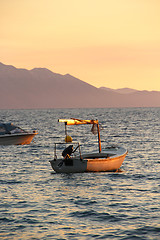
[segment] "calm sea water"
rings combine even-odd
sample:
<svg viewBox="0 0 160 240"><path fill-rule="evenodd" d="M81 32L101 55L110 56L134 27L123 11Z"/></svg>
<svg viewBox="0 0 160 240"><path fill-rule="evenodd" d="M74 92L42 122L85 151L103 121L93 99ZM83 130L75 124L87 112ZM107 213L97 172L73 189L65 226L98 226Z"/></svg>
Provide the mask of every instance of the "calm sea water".
<svg viewBox="0 0 160 240"><path fill-rule="evenodd" d="M0 239L103 239L116 239L120 240L131 239L153 239L157 240L160 239L160 108L133 108L131 109L67 109L45 110L0 110L0 120L7 122L12 122L25 129L36 129L39 133L30 145L22 146L0 146L0 164L1 168L0 173ZM57 122L57 118L69 118L71 117L89 119L98 119L102 126L101 135L103 149L108 144L118 144L127 148L129 152L121 168L122 172L116 173L98 173L64 174L56 174L52 169L49 162L53 157L54 142L64 138L64 125ZM69 127L68 131L74 140L80 139L81 143L87 143L86 150L94 150L97 146L97 138L90 131L90 125L83 126L72 126L73 133Z"/></svg>

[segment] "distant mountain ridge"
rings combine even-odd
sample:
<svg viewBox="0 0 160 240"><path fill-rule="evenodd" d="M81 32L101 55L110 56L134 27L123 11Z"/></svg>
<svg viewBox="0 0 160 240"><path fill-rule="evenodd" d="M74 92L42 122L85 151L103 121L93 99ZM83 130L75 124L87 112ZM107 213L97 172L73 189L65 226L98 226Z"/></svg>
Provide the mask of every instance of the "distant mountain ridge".
<svg viewBox="0 0 160 240"><path fill-rule="evenodd" d="M0 109L25 109L48 108L109 108L140 107L160 107L160 91L140 91L133 89L126 88L122 89L112 89L103 87L97 88L79 79L68 74L62 75L58 73L55 73L45 68L35 68L31 70L23 69L18 69L13 66L0 63Z"/></svg>
<svg viewBox="0 0 160 240"><path fill-rule="evenodd" d="M98 88L100 89L112 91L123 94L128 94L133 93L139 90L128 88L126 88L114 89L103 87Z"/></svg>

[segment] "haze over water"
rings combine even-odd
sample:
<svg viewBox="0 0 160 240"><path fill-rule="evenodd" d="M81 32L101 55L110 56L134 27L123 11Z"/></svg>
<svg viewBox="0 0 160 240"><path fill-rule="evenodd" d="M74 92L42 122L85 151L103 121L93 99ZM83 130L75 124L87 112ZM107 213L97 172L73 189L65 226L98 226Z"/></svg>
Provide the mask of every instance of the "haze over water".
<svg viewBox="0 0 160 240"><path fill-rule="evenodd" d="M39 133L34 139L32 144L24 146L0 146L1 152L0 158L1 162L0 181L0 239L53 239L115 239L122 240L127 239L156 240L160 238L160 178L159 174L160 170L160 127L159 123L160 115L160 108L128 108L126 109L76 109L20 110L0 110L0 120L6 122L12 122L25 129L36 129ZM114 173L91 173L69 174L56 174L52 169L49 162L53 157L54 142L64 139L64 125L57 122L58 118L69 118L71 117L86 119L98 119L102 127L101 134L102 146L103 150L107 144L119 144L127 148L129 152L121 168L122 172ZM79 140L87 145L84 149L94 151L97 146L97 137L91 134L91 126L72 126L68 130L74 141Z"/></svg>

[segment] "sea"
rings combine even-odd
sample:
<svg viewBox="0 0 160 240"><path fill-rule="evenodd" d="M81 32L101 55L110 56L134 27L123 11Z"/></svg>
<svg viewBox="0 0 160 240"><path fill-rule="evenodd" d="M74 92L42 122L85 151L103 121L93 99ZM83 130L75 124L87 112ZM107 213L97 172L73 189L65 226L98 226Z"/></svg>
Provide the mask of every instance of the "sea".
<svg viewBox="0 0 160 240"><path fill-rule="evenodd" d="M69 239L74 240L78 239L82 240L89 239L138 240L160 240L160 108L104 108L102 109L54 109L20 110L0 110L0 121L7 122L11 122L24 129L29 130L37 130L39 134L34 137L34 139L30 145L8 146L0 146L0 239L15 240L27 239L32 240L42 240L53 239L60 240ZM119 145L124 147L129 151L119 172L74 173L66 174L55 173L51 166L49 161L54 158L54 142L64 141L65 135L64 123L58 123L58 118L98 119L100 124L101 131L102 151L109 145ZM80 125L78 126L68 126L68 134L72 137L74 141L80 141L83 146L83 151L93 151L97 149L97 136L92 134L90 125Z"/></svg>

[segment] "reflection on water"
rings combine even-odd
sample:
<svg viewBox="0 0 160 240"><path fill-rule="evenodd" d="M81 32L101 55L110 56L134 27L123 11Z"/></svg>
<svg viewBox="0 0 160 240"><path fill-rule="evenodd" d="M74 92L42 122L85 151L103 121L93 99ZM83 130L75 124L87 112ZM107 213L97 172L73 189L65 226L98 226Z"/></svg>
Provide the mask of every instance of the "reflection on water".
<svg viewBox="0 0 160 240"><path fill-rule="evenodd" d="M160 129L159 125L160 113L160 108L134 108L132 109L84 109L28 110L0 110L1 118L4 122L12 122L25 129L36 129L39 133L35 138L33 143L29 145L19 146L0 146L1 152L1 160L0 183L1 188L0 217L0 238L5 239L123 239L159 239L160 225L159 219L160 211L159 195L160 189L159 178L160 166ZM64 125L59 123L57 118L69 118L71 117L89 119L98 119L104 129L101 131L102 149L108 144L120 144L127 148L129 152L119 172L110 173L56 174L52 169L50 165L49 160L53 159L54 142L64 139ZM80 126L75 126L68 129L69 133L75 141L80 140L81 143L87 143L83 150L89 150L93 151L97 145L97 136L92 135L90 130L90 125L86 127Z"/></svg>

